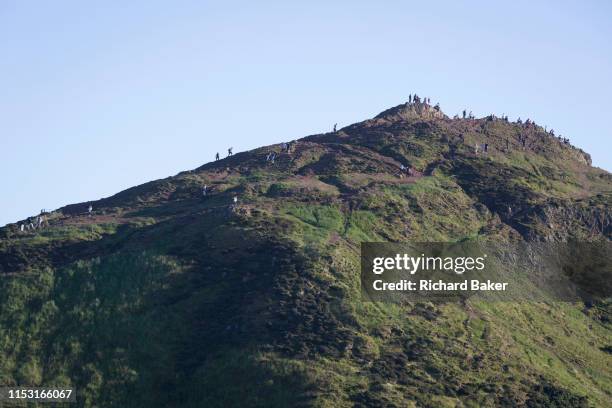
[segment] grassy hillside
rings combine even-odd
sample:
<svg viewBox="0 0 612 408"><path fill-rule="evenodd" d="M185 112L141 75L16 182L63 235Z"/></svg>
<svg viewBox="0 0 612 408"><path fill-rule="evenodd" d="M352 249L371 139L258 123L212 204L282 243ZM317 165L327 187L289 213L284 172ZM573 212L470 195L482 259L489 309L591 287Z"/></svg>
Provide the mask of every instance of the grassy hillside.
<svg viewBox="0 0 612 408"><path fill-rule="evenodd" d="M429 106L409 103L333 133L311 136L292 143L290 153L277 144L239 154L166 179L154 181L93 203L93 216L86 215L89 203L73 204L48 214L48 227L20 233L19 222L0 229L0 383L8 385L75 385L80 406L242 406L257 407L316 406L320 407L365 406L457 406L604 407L612 405L612 341L609 299L594 303L493 303L469 301L457 305L367 303L361 298L359 276L359 243L366 241L452 241L482 239L504 242L612 239L612 175L591 166L589 156L533 124L513 123L493 117L480 119L450 119ZM487 143L489 151L476 153L474 145ZM277 153L274 163L265 160L271 150ZM209 186L207 197L202 197L202 186ZM400 171L402 165L411 169L410 174Z"/></svg>

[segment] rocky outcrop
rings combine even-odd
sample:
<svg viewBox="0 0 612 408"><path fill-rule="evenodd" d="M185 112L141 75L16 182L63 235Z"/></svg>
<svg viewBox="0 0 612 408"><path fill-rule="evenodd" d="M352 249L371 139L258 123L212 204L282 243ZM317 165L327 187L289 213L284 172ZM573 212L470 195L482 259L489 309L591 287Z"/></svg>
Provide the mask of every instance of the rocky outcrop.
<svg viewBox="0 0 612 408"><path fill-rule="evenodd" d="M446 119L448 118L441 110L438 105L432 106L424 102L407 102L407 103L385 110L374 118L375 121L380 120L393 122L400 121L405 121L423 119Z"/></svg>

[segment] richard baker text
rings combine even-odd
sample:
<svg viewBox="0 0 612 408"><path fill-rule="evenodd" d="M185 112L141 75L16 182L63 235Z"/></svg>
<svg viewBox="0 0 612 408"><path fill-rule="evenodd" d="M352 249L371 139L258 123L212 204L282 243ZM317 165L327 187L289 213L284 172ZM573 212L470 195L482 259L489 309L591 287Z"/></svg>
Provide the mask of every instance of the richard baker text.
<svg viewBox="0 0 612 408"><path fill-rule="evenodd" d="M388 290L393 291L401 291L405 290L414 291L418 290L421 291L469 291L484 291L507 290L508 282L493 282L489 280L485 282L477 280L465 280L461 282L452 282L425 280L412 281L408 280L401 280L397 282L388 282L378 279L373 282L373 290L382 291Z"/></svg>

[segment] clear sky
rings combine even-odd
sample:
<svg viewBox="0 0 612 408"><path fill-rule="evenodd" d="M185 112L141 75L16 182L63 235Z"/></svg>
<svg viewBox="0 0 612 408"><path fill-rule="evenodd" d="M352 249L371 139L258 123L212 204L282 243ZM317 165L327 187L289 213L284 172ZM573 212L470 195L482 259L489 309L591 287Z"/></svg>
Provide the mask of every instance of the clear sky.
<svg viewBox="0 0 612 408"><path fill-rule="evenodd" d="M479 117L492 113L532 119L551 127L591 154L595 165L612 171L612 103L612 6L610 1L313 1L118 1L88 2L0 0L0 226L35 214L41 209L106 197L131 186L200 166L230 146L240 151L330 130L335 122L342 126L368 118L387 108L406 101L410 92L428 97L451 116L466 107Z"/></svg>

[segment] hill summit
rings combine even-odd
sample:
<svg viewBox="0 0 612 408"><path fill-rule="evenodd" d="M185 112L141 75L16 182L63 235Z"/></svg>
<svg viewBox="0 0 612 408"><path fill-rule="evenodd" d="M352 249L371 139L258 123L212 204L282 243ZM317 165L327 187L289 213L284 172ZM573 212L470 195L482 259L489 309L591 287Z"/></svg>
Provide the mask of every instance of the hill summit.
<svg viewBox="0 0 612 408"><path fill-rule="evenodd" d="M432 106L426 97L423 101L416 94L413 101L412 95L410 95L410 100L404 104L385 110L374 118L389 121L400 121L424 119L445 119L449 118L441 111L439 104Z"/></svg>
<svg viewBox="0 0 612 408"><path fill-rule="evenodd" d="M384 111L373 118L334 131L238 153L164 179L153 181L96 201L74 204L0 228L1 318L0 372L3 385L75 385L80 406L360 406L530 406L610 406L612 385L610 302L605 300L576 304L551 301L534 303L483 302L386 304L365 301L360 294L359 262L361 242L448 242L484 240L502 243L611 240L612 236L612 175L591 165L590 156L532 120L511 122L505 117L446 116L438 106L411 94L409 102Z"/></svg>

